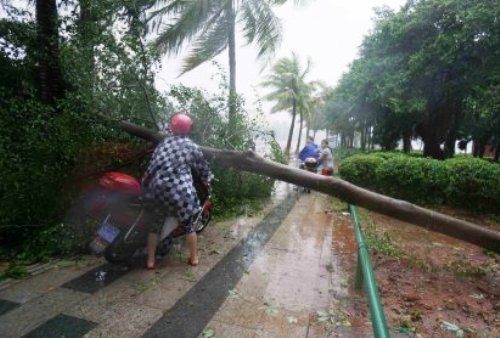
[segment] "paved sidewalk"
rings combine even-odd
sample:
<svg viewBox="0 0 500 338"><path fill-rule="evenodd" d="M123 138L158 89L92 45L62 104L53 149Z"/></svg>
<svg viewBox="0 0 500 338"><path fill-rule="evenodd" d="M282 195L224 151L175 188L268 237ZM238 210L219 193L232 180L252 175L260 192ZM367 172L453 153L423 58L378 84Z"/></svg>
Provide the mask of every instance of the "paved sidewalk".
<svg viewBox="0 0 500 338"><path fill-rule="evenodd" d="M335 307L335 298L341 299L347 295L346 278L340 270L333 266L334 260L332 253L332 218L329 212L329 200L324 194L303 194L295 207L235 288L230 291L230 295L208 325L206 330L213 330L219 337L319 337L336 336L335 331L340 334L342 330L318 321L318 311L327 312Z"/></svg>
<svg viewBox="0 0 500 338"><path fill-rule="evenodd" d="M332 253L333 216L329 211L331 200L326 195L297 193L286 184L264 214L254 217L242 217L230 222L211 224L200 237L201 264L196 267L187 267L183 244L179 243L156 272L139 269L126 270L105 265L102 260L90 258L83 263L61 266L16 283L0 291L0 337L157 337L233 337L324 337L349 336L349 324L342 312L340 301L347 296L347 274L337 265L337 258ZM98 278L101 271L107 272L103 281Z"/></svg>

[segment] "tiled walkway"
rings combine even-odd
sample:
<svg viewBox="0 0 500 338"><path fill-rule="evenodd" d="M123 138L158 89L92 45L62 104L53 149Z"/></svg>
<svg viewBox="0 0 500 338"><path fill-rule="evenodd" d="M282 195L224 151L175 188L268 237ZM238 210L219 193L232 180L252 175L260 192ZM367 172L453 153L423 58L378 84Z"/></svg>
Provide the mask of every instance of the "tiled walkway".
<svg viewBox="0 0 500 338"><path fill-rule="evenodd" d="M329 206L329 198L320 194L301 194L285 187L280 198L260 216L251 218L243 217L231 222L212 224L200 237L201 264L195 268L185 265L184 249L178 244L156 272L139 269L111 271L102 261L90 258L84 262L53 269L14 284L0 292L0 337L187 337L214 333L214 337L324 337L341 335L342 327L318 321L318 312L331 310L336 298L346 296L345 273L336 267L331 248L333 228L331 214L326 212ZM96 281L94 277L102 269L107 270L105 283ZM77 281L86 280L93 286L79 289Z"/></svg>

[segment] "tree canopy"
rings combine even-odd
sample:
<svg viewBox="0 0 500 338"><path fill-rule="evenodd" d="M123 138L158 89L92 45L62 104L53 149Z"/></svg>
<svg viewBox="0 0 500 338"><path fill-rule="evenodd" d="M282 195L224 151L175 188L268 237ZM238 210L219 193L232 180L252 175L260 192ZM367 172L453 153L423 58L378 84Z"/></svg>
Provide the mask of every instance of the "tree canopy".
<svg viewBox="0 0 500 338"><path fill-rule="evenodd" d="M398 139L403 139L407 151L411 137L420 137L424 144L424 155L440 159L453 156L457 139L462 138L474 140L483 147L485 143L497 145L500 132L498 128L499 110L495 93L498 89L500 67L497 61L500 53L500 5L495 1L489 0L477 2L461 0L411 0L398 12L385 8L378 9L374 29L365 39L360 50L360 57L352 63L327 103L326 115L332 127L347 139L354 131L371 134L375 142L387 149L395 148Z"/></svg>

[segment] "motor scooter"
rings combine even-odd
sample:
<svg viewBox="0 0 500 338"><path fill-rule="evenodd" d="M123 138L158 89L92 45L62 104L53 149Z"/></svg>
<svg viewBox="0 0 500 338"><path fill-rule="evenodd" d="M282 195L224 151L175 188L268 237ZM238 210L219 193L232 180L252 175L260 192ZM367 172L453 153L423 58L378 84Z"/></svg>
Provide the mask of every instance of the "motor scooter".
<svg viewBox="0 0 500 338"><path fill-rule="evenodd" d="M312 173L317 173L318 171L318 162L316 158L312 157L307 157L309 158L305 158L303 162L299 165L300 168ZM308 188L304 188L304 191L308 193L312 192L310 191L312 190Z"/></svg>
<svg viewBox="0 0 500 338"><path fill-rule="evenodd" d="M139 180L132 176L121 172L107 172L98 179L98 188L91 192L91 198L86 200L85 213L98 221L95 237L89 245L92 252L97 255L103 255L108 262L114 264L129 263L134 255L145 252L149 230L149 225L152 215L144 205L143 192ZM164 256L168 253L173 243L173 239L185 234L184 227L180 224L175 216L175 210L169 210L160 233L156 254L157 258ZM206 228L210 221L212 203L209 198L209 190L194 173L193 180L202 208L196 216L194 221L196 232L200 233Z"/></svg>

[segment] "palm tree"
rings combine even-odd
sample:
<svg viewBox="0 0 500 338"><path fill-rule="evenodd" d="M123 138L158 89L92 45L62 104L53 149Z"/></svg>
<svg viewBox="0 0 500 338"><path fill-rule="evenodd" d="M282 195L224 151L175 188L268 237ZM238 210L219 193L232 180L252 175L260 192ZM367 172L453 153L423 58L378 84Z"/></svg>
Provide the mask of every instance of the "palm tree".
<svg viewBox="0 0 500 338"><path fill-rule="evenodd" d="M153 25L159 25L164 18L170 18L174 17L172 23L168 24L166 29L159 34L156 43L162 53L167 51L177 53L186 42L194 41L191 51L184 63L182 74L213 58L228 48L230 82L229 119L233 121L236 111L236 65L235 28L237 20L243 24L244 37L248 43L256 43L258 47L258 58L271 55L277 48L281 38L281 26L280 21L273 12L272 6L284 4L287 0L194 0L190 1L182 0L154 0L157 9L151 15Z"/></svg>
<svg viewBox="0 0 500 338"><path fill-rule="evenodd" d="M311 123L314 119L314 115L321 104L321 91L325 91L326 85L320 81L311 81L306 83L301 92L301 97L297 100L301 104L297 107L300 117L300 121L299 136L297 141L296 150L295 152L298 154L302 138L303 124L306 123L306 135L309 136L310 132Z"/></svg>
<svg viewBox="0 0 500 338"><path fill-rule="evenodd" d="M313 129L313 138L315 138L316 132L318 128L321 112L324 108L326 99L332 90L331 88L327 86L324 82L316 81L311 83L312 91L310 96L310 100L309 109L305 116L305 120L307 128L306 131L306 135L310 135L310 130Z"/></svg>
<svg viewBox="0 0 500 338"><path fill-rule="evenodd" d="M282 58L275 63L272 69L272 73L267 78L261 85L265 87L270 87L274 89L271 93L267 94L264 98L270 101L274 101L277 103L271 108L271 113L287 110L291 109L292 121L289 131L287 143L285 150L286 156L289 156L294 128L297 112L302 112L307 111L309 104L309 95L311 92L311 83L306 83L304 80L309 71L311 61L309 59L305 68L301 64L296 54L292 53L292 58Z"/></svg>

